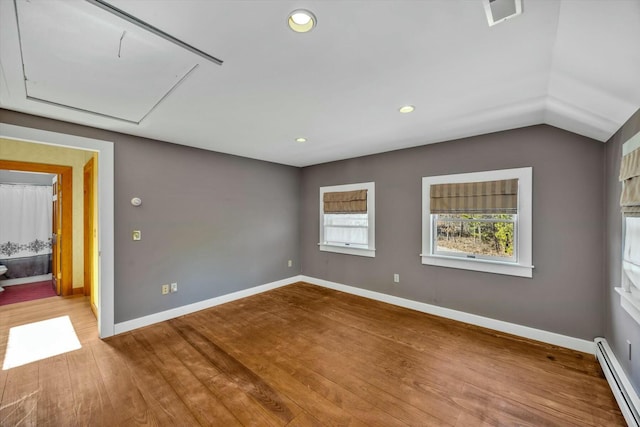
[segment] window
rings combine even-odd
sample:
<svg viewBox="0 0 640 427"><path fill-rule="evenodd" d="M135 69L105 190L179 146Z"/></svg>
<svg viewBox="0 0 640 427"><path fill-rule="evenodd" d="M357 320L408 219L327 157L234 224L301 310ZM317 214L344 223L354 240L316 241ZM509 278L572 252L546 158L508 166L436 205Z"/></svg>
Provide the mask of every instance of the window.
<svg viewBox="0 0 640 427"><path fill-rule="evenodd" d="M622 287L615 290L621 295L621 305L633 319L640 324L640 216L634 216L626 214L624 218L623 227L623 236L624 240L622 258Z"/></svg>
<svg viewBox="0 0 640 427"><path fill-rule="evenodd" d="M451 175L423 177L422 211L423 215L422 258L424 264L527 277L532 277L532 222L531 207L532 185L532 167Z"/></svg>
<svg viewBox="0 0 640 427"><path fill-rule="evenodd" d="M623 215L623 234L624 238L623 251L623 289L628 292L640 290L640 132L623 144L623 156L620 169L619 179L623 185L620 199L621 211Z"/></svg>
<svg viewBox="0 0 640 427"><path fill-rule="evenodd" d="M623 156L621 162L619 178L622 188L620 199L621 210L623 217L623 230L622 277L622 287L615 290L621 295L621 306L640 324L640 131L623 144L622 151Z"/></svg>
<svg viewBox="0 0 640 427"><path fill-rule="evenodd" d="M514 230L517 226L517 215L513 214L433 214L432 225L432 230L434 253L438 255L513 262L517 261L517 247L515 243L515 237Z"/></svg>
<svg viewBox="0 0 640 427"><path fill-rule="evenodd" d="M320 188L320 239L319 247L321 251L325 251L371 257L375 257L375 186L373 181L367 183L340 185Z"/></svg>

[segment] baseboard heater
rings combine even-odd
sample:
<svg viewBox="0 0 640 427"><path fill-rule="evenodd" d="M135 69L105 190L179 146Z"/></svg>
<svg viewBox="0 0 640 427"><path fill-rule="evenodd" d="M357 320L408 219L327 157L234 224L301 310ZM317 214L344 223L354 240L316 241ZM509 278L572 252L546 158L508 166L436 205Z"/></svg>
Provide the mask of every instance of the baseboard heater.
<svg viewBox="0 0 640 427"><path fill-rule="evenodd" d="M629 426L640 427L640 401L637 394L611 349L605 339L601 338L595 338L596 350L596 355L615 398L626 421Z"/></svg>

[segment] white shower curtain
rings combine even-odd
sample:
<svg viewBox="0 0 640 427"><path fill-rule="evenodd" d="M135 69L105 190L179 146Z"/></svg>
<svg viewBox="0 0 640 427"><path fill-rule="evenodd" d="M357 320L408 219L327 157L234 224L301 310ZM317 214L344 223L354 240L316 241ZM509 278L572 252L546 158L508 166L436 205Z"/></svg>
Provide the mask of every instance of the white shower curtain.
<svg viewBox="0 0 640 427"><path fill-rule="evenodd" d="M52 215L52 186L16 185L0 184L0 259L7 259L36 256L51 253Z"/></svg>

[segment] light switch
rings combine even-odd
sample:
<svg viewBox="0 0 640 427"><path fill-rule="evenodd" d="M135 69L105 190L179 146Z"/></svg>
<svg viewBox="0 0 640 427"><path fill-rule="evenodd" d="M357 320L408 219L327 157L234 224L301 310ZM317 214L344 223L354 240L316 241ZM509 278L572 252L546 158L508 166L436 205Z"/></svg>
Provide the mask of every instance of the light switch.
<svg viewBox="0 0 640 427"><path fill-rule="evenodd" d="M133 230L132 235L132 239L135 241L140 241L141 239L141 231L139 230Z"/></svg>

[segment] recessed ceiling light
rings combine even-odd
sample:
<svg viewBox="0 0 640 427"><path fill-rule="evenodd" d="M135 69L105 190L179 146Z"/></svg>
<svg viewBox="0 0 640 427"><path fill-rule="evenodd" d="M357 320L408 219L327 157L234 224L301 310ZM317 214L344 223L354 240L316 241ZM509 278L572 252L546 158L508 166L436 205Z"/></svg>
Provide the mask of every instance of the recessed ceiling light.
<svg viewBox="0 0 640 427"><path fill-rule="evenodd" d="M296 32L303 33L307 32L313 29L317 22L316 18L314 14L307 10L302 9L298 9L290 13L288 20L288 24L291 29Z"/></svg>
<svg viewBox="0 0 640 427"><path fill-rule="evenodd" d="M398 111L401 113L410 113L414 111L414 106L410 105L407 105L400 107Z"/></svg>
<svg viewBox="0 0 640 427"><path fill-rule="evenodd" d="M303 143L307 141L307 139L303 137L299 137L295 139L296 142Z"/></svg>

